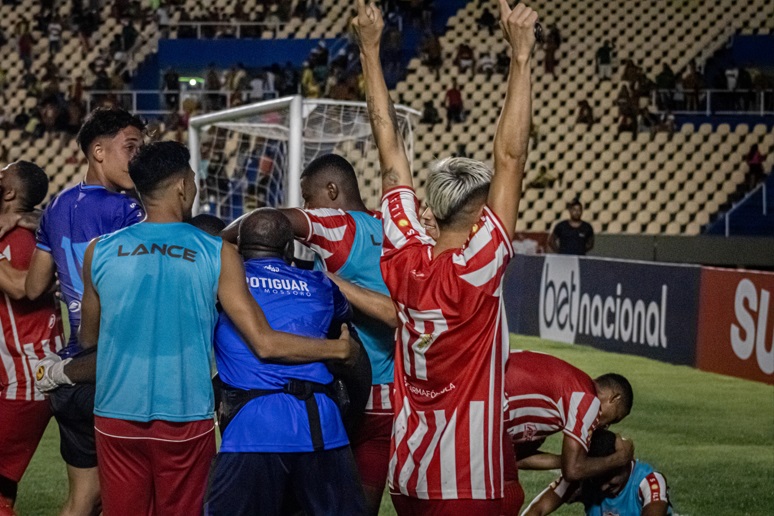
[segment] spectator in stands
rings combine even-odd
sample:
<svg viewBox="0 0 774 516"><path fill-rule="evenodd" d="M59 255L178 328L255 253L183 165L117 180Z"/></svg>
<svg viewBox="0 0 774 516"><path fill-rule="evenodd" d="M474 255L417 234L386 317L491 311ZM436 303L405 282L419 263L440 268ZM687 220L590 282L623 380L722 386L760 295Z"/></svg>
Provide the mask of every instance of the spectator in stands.
<svg viewBox="0 0 774 516"><path fill-rule="evenodd" d="M424 102L424 107L420 123L427 124L433 126L437 123L443 122L432 100L428 100Z"/></svg>
<svg viewBox="0 0 774 516"><path fill-rule="evenodd" d="M292 95L299 92L299 74L292 62L288 61L282 70L281 77L281 86L279 89L281 96Z"/></svg>
<svg viewBox="0 0 774 516"><path fill-rule="evenodd" d="M309 62L305 61L302 66L301 79L301 91L303 96L307 98L318 98L320 95L320 87L316 81L314 74Z"/></svg>
<svg viewBox="0 0 774 516"><path fill-rule="evenodd" d="M616 105L618 108L618 116L619 118L625 114L631 114L633 110L633 105L635 104L630 93L629 89L626 84L622 84L619 90L619 92L616 98Z"/></svg>
<svg viewBox="0 0 774 516"><path fill-rule="evenodd" d="M400 73L403 39L402 34L398 27L394 24L386 24L382 42L384 70L388 77L394 77Z"/></svg>
<svg viewBox="0 0 774 516"><path fill-rule="evenodd" d="M470 69L472 75L475 69L475 56L472 48L468 45L464 43L459 43L454 60L454 64L458 67L459 74L462 75Z"/></svg>
<svg viewBox="0 0 774 516"><path fill-rule="evenodd" d="M675 118L671 110L667 109L661 113L659 118L659 122L656 128L656 132L666 132L670 137L675 133L676 125Z"/></svg>
<svg viewBox="0 0 774 516"><path fill-rule="evenodd" d="M549 251L560 254L579 255L584 255L594 247L594 232L592 226L581 219L583 211L583 206L580 200L577 198L568 204L568 210L570 215L569 219L558 223L554 228L549 237L548 244Z"/></svg>
<svg viewBox="0 0 774 516"><path fill-rule="evenodd" d="M223 102L223 97L219 92L222 90L220 77L214 63L210 63L204 73L204 90L207 91L205 98L205 109L209 111L214 111L222 108Z"/></svg>
<svg viewBox="0 0 774 516"><path fill-rule="evenodd" d="M640 107L647 106L651 99L651 93L655 87L655 83L647 77L646 73L642 68L638 68L638 74L631 92L632 94L632 100L635 108Z"/></svg>
<svg viewBox="0 0 774 516"><path fill-rule="evenodd" d="M639 109L637 122L638 124L638 132L650 132L652 136L655 133L660 122L658 112L652 112L648 107L644 107Z"/></svg>
<svg viewBox="0 0 774 516"><path fill-rule="evenodd" d="M90 9L82 14L77 21L78 31L81 47L82 56L85 57L91 48L90 41L91 37L98 27L100 22L98 11L95 9Z"/></svg>
<svg viewBox="0 0 774 516"><path fill-rule="evenodd" d="M576 120L576 124L586 124L589 129L596 121L594 117L592 108L587 100L583 100L579 102Z"/></svg>
<svg viewBox="0 0 774 516"><path fill-rule="evenodd" d="M610 80L612 76L612 54L613 50L609 40L605 40L602 46L596 51L596 60L597 72L600 80Z"/></svg>
<svg viewBox="0 0 774 516"><path fill-rule="evenodd" d="M502 74L504 78L507 78L510 66L510 56L508 52L507 48L503 48L496 56L496 62L495 69L497 73Z"/></svg>
<svg viewBox="0 0 774 516"><path fill-rule="evenodd" d="M738 109L746 111L752 108L755 104L755 94L753 90L753 84L752 77L749 71L748 67L739 67L738 89L739 93L737 103Z"/></svg>
<svg viewBox="0 0 774 516"><path fill-rule="evenodd" d="M548 173L547 167L544 165L540 165L536 178L531 181L527 184L527 189L531 188L536 189L543 189L551 187L556 182L557 178L554 176Z"/></svg>
<svg viewBox="0 0 774 516"><path fill-rule="evenodd" d="M494 72L495 61L494 60L489 52L482 52L479 58L478 63L478 72L486 75L486 79L488 82L491 78Z"/></svg>
<svg viewBox="0 0 774 516"><path fill-rule="evenodd" d="M59 17L55 17L49 24L47 29L49 44L49 50L50 54L54 55L58 53L61 48L61 42L62 32L63 28Z"/></svg>
<svg viewBox="0 0 774 516"><path fill-rule="evenodd" d="M421 50L422 62L435 73L436 80L440 80L440 70L443 63L442 53L442 49L439 37L431 31L427 31L421 46Z"/></svg>
<svg viewBox="0 0 774 516"><path fill-rule="evenodd" d="M765 178L765 175L763 165L765 161L765 156L760 152L757 144L754 144L751 148L745 159L748 166L748 172L746 178L747 185L750 190Z"/></svg>
<svg viewBox="0 0 774 516"><path fill-rule="evenodd" d="M622 73L622 80L628 83L630 87L632 87L637 78L639 71L639 67L630 59L626 59L624 63L624 69Z"/></svg>
<svg viewBox="0 0 774 516"><path fill-rule="evenodd" d="M172 68L168 68L164 74L163 79L165 94L165 100L167 109L175 109L176 111L180 93L180 75Z"/></svg>
<svg viewBox="0 0 774 516"><path fill-rule="evenodd" d="M662 63L662 70L656 77L656 87L658 91L657 102L658 108L662 110L671 109L674 93L676 86L676 77L674 73L667 63Z"/></svg>
<svg viewBox="0 0 774 516"><path fill-rule="evenodd" d="M545 39L544 48L545 55L544 58L544 68L546 73L550 73L556 78L556 67L558 63L558 59L556 55L562 43L562 38L558 28L554 23L549 28L549 32Z"/></svg>
<svg viewBox="0 0 774 516"><path fill-rule="evenodd" d="M130 51L134 46L139 35L137 30L129 19L122 20L121 41L121 45L120 49L124 52Z"/></svg>
<svg viewBox="0 0 774 516"><path fill-rule="evenodd" d="M636 113L627 112L619 115L618 124L618 136L625 132L630 132L635 136L638 128L637 117Z"/></svg>
<svg viewBox="0 0 774 516"><path fill-rule="evenodd" d="M31 34L27 25L22 25L21 28L22 32L18 36L18 40L17 44L20 57L26 70L30 70L32 63L32 53L34 42ZM17 29L19 29L20 25L17 25Z"/></svg>
<svg viewBox="0 0 774 516"><path fill-rule="evenodd" d="M319 0L309 0L307 4L305 15L306 18L313 18L319 21L323 18L324 13L320 4Z"/></svg>
<svg viewBox="0 0 774 516"><path fill-rule="evenodd" d="M445 107L447 111L447 123L446 127L447 131L451 129L452 123L458 123L463 121L463 108L464 106L461 92L458 88L457 81L453 80L451 88L448 89L445 95Z"/></svg>
<svg viewBox="0 0 774 516"><path fill-rule="evenodd" d="M478 18L477 23L480 27L488 30L490 36L493 36L495 28L498 26L499 22L491 11L487 8L485 8L482 13L480 17Z"/></svg>

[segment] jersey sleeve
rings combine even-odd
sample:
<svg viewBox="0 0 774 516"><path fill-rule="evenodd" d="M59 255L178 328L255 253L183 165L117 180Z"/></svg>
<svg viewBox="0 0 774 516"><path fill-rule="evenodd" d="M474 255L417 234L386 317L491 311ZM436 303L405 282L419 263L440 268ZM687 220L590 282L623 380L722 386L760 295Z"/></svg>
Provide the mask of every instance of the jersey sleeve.
<svg viewBox="0 0 774 516"><path fill-rule="evenodd" d="M661 501L669 503L667 485L664 475L654 471L645 477L640 483L638 489L638 495L643 507L647 506L649 503Z"/></svg>
<svg viewBox="0 0 774 516"><path fill-rule="evenodd" d="M578 441L588 453L588 451L592 433L597 424L601 406L600 401L596 396L586 392L573 392L571 396L565 421L564 433Z"/></svg>
<svg viewBox="0 0 774 516"><path fill-rule="evenodd" d="M126 197L122 205L123 210L118 210L114 222L115 229L121 229L132 225L141 222L145 216L145 213L139 201L132 198Z"/></svg>
<svg viewBox="0 0 774 516"><path fill-rule="evenodd" d="M334 310L332 324L338 325L349 322L352 317L352 312L350 304L337 285L332 284L332 290Z"/></svg>
<svg viewBox="0 0 774 516"><path fill-rule="evenodd" d="M412 189L405 187L398 187L388 191L383 197L381 209L382 213L384 235L383 248L383 254L387 254L393 251L401 249L411 244L434 244L433 240L427 234L418 217L417 210L419 204L415 193Z"/></svg>
<svg viewBox="0 0 774 516"><path fill-rule="evenodd" d="M582 485L578 482L570 482L561 477L560 477L550 484L549 488L561 499L567 503L573 503L580 500L582 495L580 486Z"/></svg>
<svg viewBox="0 0 774 516"><path fill-rule="evenodd" d="M30 265L32 254L35 248L36 239L31 231L17 227L4 238L0 248L13 267L19 270L28 270Z"/></svg>
<svg viewBox="0 0 774 516"><path fill-rule="evenodd" d="M468 241L461 251L454 256L454 263L457 269L458 276L464 281L490 295L498 295L501 287L504 270L514 253L511 241L500 220L489 207L485 206L482 216L478 223L473 226Z"/></svg>
<svg viewBox="0 0 774 516"><path fill-rule="evenodd" d="M38 248L51 254L52 248L48 232L48 228L49 210L44 210L40 220L38 228L36 232L36 240Z"/></svg>
<svg viewBox="0 0 774 516"><path fill-rule="evenodd" d="M328 271L336 272L346 263L353 245L356 227L354 219L343 211L331 209L316 209L314 210L298 210L307 218L308 228L307 238L301 240L321 257Z"/></svg>

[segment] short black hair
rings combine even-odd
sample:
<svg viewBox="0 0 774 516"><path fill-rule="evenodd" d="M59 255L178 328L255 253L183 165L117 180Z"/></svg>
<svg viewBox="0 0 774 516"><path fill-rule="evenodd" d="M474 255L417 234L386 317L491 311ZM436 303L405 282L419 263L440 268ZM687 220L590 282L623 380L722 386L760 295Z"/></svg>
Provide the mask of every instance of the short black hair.
<svg viewBox="0 0 774 516"><path fill-rule="evenodd" d="M633 390L629 381L622 375L615 373L607 373L595 379L595 382L604 388L607 388L619 392L623 403L628 413L630 413L633 405Z"/></svg>
<svg viewBox="0 0 774 516"><path fill-rule="evenodd" d="M339 155L330 153L323 155L313 160L302 172L301 177L312 180L327 180L335 182L346 197L352 199L359 199L360 195L356 172L348 160Z"/></svg>
<svg viewBox="0 0 774 516"><path fill-rule="evenodd" d="M34 163L27 161L18 161L13 164L15 172L22 190L20 193L22 207L24 211L31 211L44 200L48 192L49 184L49 180L43 169Z"/></svg>
<svg viewBox="0 0 774 516"><path fill-rule="evenodd" d="M174 176L185 174L189 169L190 153L184 145L173 141L163 141L147 144L141 148L129 163L129 174L139 195L147 195L157 189L161 183Z"/></svg>
<svg viewBox="0 0 774 516"><path fill-rule="evenodd" d="M292 226L288 218L280 211L274 208L265 207L254 210L241 221L239 227L239 249L242 254L249 254L249 250L255 250L272 252L276 251L277 255L282 255L287 247L294 240L294 234Z"/></svg>
<svg viewBox="0 0 774 516"><path fill-rule="evenodd" d="M219 236L221 232L226 227L226 223L223 220L212 214L203 213L194 217L187 222L195 227L204 231L213 236Z"/></svg>
<svg viewBox="0 0 774 516"><path fill-rule="evenodd" d="M567 204L567 208L569 209L575 206L580 206L582 210L583 208L583 204L580 200L580 199L576 197L571 201Z"/></svg>
<svg viewBox="0 0 774 516"><path fill-rule="evenodd" d="M592 434L589 447L588 456L591 457L604 457L609 456L615 453L616 434L606 429L595 429Z"/></svg>
<svg viewBox="0 0 774 516"><path fill-rule="evenodd" d="M88 151L90 146L97 138L104 137L114 138L122 129L130 126L135 127L141 131L145 130L146 124L142 119L120 108L97 108L87 116L76 138L78 144L82 151L88 156Z"/></svg>

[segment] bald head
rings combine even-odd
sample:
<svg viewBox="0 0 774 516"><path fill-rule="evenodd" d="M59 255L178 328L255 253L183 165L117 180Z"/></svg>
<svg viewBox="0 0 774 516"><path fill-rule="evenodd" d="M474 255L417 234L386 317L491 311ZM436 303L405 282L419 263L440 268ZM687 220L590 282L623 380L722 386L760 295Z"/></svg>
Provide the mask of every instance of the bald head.
<svg viewBox="0 0 774 516"><path fill-rule="evenodd" d="M288 253L292 256L294 234L290 221L279 210L272 208L261 208L254 211L243 219L239 226L238 240L239 250L245 259L264 257L275 257L288 258Z"/></svg>

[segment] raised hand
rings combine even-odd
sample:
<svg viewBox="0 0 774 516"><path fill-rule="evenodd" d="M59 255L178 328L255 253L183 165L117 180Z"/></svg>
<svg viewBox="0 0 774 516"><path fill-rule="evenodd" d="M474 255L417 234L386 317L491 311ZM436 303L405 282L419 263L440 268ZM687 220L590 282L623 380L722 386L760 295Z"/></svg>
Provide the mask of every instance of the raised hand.
<svg viewBox="0 0 774 516"><path fill-rule="evenodd" d="M366 6L365 0L357 0L357 9L358 13L351 23L353 29L357 37L361 50L370 49L378 49L384 25L382 14L379 8L372 2Z"/></svg>
<svg viewBox="0 0 774 516"><path fill-rule="evenodd" d="M532 9L521 3L517 4L513 9L510 8L507 0L499 0L500 8L500 24L505 38L511 46L512 50L512 57L518 60L525 61L529 59L533 48L535 44L535 24L538 18L538 14Z"/></svg>

